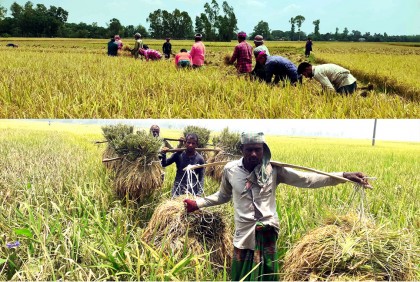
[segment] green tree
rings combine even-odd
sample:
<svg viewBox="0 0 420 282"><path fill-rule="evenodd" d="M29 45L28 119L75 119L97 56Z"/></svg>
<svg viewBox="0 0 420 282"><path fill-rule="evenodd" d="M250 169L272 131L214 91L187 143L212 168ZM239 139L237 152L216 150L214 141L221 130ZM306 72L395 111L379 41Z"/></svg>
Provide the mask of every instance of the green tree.
<svg viewBox="0 0 420 282"><path fill-rule="evenodd" d="M225 0L222 4L222 7L224 15L223 16L219 16L217 25L218 27L218 36L219 40L224 41L230 41L235 37L235 33L237 30L237 20L232 6L229 6L227 2Z"/></svg>
<svg viewBox="0 0 420 282"><path fill-rule="evenodd" d="M204 33L204 23L202 19L200 18L202 17L196 16L195 21L195 30L194 28L195 33L205 34Z"/></svg>
<svg viewBox="0 0 420 282"><path fill-rule="evenodd" d="M289 22L291 25L290 36L290 40L292 41L294 40L295 30L295 25L296 23L295 18L292 17Z"/></svg>
<svg viewBox="0 0 420 282"><path fill-rule="evenodd" d="M213 40L211 41L217 40L217 31L219 27L219 14L220 8L216 0L212 0L211 5L209 3L205 3L204 8L205 14L209 25L206 26L206 34L207 40Z"/></svg>
<svg viewBox="0 0 420 282"><path fill-rule="evenodd" d="M300 42L301 28L301 27L304 21L305 21L305 17L301 16L303 15L299 15L295 17L294 20L298 27L299 38L298 39Z"/></svg>
<svg viewBox="0 0 420 282"><path fill-rule="evenodd" d="M109 21L108 28L108 37L113 36L117 34L118 34L122 33L123 29L121 24L119 20L115 18L113 18Z"/></svg>
<svg viewBox="0 0 420 282"><path fill-rule="evenodd" d="M314 34L315 38L318 38L320 35L319 30L320 20L318 19L314 21L313 20L314 28Z"/></svg>
<svg viewBox="0 0 420 282"><path fill-rule="evenodd" d="M267 40L271 40L271 31L267 22L261 20L258 24L254 27L253 32L251 35L251 38L255 37L257 35L261 35Z"/></svg>
<svg viewBox="0 0 420 282"><path fill-rule="evenodd" d="M7 9L1 6L0 7L0 20L3 20L5 18L7 11Z"/></svg>

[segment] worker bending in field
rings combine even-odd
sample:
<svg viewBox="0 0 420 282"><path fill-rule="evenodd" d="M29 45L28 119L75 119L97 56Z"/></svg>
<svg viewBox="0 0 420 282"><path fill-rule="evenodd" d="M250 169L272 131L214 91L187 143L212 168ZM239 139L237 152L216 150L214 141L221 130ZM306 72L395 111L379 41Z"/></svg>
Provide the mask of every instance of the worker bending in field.
<svg viewBox="0 0 420 282"><path fill-rule="evenodd" d="M301 81L301 79L298 79L298 74L296 66L289 60L280 56L270 56L263 51L262 51L257 55L257 60L260 64L264 66L265 76L265 80L267 83L271 83L278 84L280 80L284 82L288 79L292 85L296 85L296 81ZM272 83L272 78L274 75L274 80Z"/></svg>
<svg viewBox="0 0 420 282"><path fill-rule="evenodd" d="M356 91L357 87L356 78L351 75L350 71L338 65L334 64L325 64L314 66L307 62L302 62L298 67L298 73L308 78L313 78L321 84L323 89L326 90L342 94L351 94Z"/></svg>
<svg viewBox="0 0 420 282"><path fill-rule="evenodd" d="M164 147L162 150L162 158L161 163L163 168L172 164L172 163L176 163L177 170L172 190L172 196L174 197L185 194L190 193L196 195L202 195L204 186L204 168L200 168L196 170L192 178L189 178L185 171L182 170L189 165L200 165L205 163L204 159L196 150L198 143L198 137L195 133L190 133L186 135L185 141L186 149L182 151L173 153L170 158L166 159L166 153L169 149Z"/></svg>
<svg viewBox="0 0 420 282"><path fill-rule="evenodd" d="M310 172L303 172L288 168L270 165L271 152L264 140L263 133L242 133L241 140L242 159L232 161L225 165L219 191L212 195L194 200L188 199L184 200L187 212L192 212L198 209L223 204L233 200L235 228L233 244L234 248L233 260L231 268L231 281L237 281L241 280L254 281L260 280L267 281L279 281L279 269L276 243L279 229L279 219L276 205L276 194L277 186L281 183L303 188L316 188L335 185L346 182L333 177ZM338 172L330 174L351 180L362 185L369 185L361 172L349 173Z"/></svg>
<svg viewBox="0 0 420 282"><path fill-rule="evenodd" d="M162 58L162 54L156 50L152 49L146 49L142 48L140 49L139 50L139 54L145 57L146 61L152 60L153 61L160 60Z"/></svg>
<svg viewBox="0 0 420 282"><path fill-rule="evenodd" d="M175 56L175 64L177 68L190 68L192 64L192 58L190 54L188 53L186 49L181 49L179 53Z"/></svg>
<svg viewBox="0 0 420 282"><path fill-rule="evenodd" d="M244 32L238 32L237 37L239 44L236 45L232 56L230 59L229 64L234 64L236 60L236 66L238 74L247 74L251 73L252 69L252 46L246 42L246 33Z"/></svg>
<svg viewBox="0 0 420 282"><path fill-rule="evenodd" d="M107 45L108 53L107 51L108 56L117 56L118 54L118 44L115 42L115 38L113 37L111 37L110 40Z"/></svg>
<svg viewBox="0 0 420 282"><path fill-rule="evenodd" d="M255 59L258 59L257 58L259 53L263 51L268 55L266 56L270 56L269 50L268 49L264 43L263 38L264 37L260 35L256 35L254 38L254 43L255 47L253 50L254 55ZM262 80L266 81L265 80L265 74L264 65L259 63L258 60L256 60L256 63L253 70L252 69L251 75L255 78L261 81Z"/></svg>

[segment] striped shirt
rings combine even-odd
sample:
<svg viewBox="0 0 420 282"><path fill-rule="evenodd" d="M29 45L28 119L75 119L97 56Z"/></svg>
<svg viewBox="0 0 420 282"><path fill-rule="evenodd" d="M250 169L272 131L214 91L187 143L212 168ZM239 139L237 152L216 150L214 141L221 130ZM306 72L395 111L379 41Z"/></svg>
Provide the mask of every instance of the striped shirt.
<svg viewBox="0 0 420 282"><path fill-rule="evenodd" d="M250 73L252 70L252 46L249 44L244 40L237 45L236 46L233 54L230 61L232 63L236 61L238 61L237 62L236 66L238 73Z"/></svg>

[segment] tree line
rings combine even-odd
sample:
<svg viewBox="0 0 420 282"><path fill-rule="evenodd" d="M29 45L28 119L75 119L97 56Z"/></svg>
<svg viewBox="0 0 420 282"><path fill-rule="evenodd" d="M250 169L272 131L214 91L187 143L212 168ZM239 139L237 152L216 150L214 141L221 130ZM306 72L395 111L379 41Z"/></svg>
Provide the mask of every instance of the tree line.
<svg viewBox="0 0 420 282"><path fill-rule="evenodd" d="M52 6L48 8L42 4L34 4L29 1L22 6L14 2L10 8L11 16L7 17L7 9L0 5L0 37L53 37L76 38L108 38L118 33L122 37L132 37L134 33L139 32L145 37L160 39L168 37L175 39L192 39L195 33L202 33L206 41L228 41L236 39L237 27L237 19L233 8L224 0L221 7L216 0L213 0L209 3L205 3L203 12L196 16L194 22L187 12L176 9L172 12L159 9L151 12L146 20L149 24L149 30L140 24L136 26L131 25L125 26L116 18L111 18L106 27L99 26L96 22L90 24L82 23L67 23L68 12L61 7ZM267 40L278 40L299 41L310 37L314 40L321 41L362 41L385 42L420 42L420 35L406 36L408 35L392 36L385 34L367 32L363 34L356 30L349 31L346 27L341 33L337 27L334 33L320 34L320 19L313 21L314 28L313 32L307 34L300 29L306 17L298 15L289 20L290 30L284 31L275 29L271 30L267 22L263 21L258 22L251 34L251 38L258 34L262 35Z"/></svg>

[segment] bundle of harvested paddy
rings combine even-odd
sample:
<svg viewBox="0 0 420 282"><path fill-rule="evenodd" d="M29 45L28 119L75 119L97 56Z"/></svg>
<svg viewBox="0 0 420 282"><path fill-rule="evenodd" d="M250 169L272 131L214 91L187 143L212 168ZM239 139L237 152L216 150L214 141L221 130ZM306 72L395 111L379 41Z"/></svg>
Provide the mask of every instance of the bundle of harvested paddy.
<svg viewBox="0 0 420 282"><path fill-rule="evenodd" d="M103 159L107 159L114 158L119 156L115 148L118 146L127 135L132 134L134 130L133 126L121 124L115 125L110 125L102 127L103 134L107 142L107 146L103 154ZM121 162L105 162L104 164L107 169L112 171L116 171Z"/></svg>
<svg viewBox="0 0 420 282"><path fill-rule="evenodd" d="M240 133L229 132L228 127L222 130L221 134L213 138L213 144L222 150L215 156L208 159L208 163L227 161L236 160L241 157L240 142ZM205 174L211 177L220 182L221 180L223 170L223 166L211 166L205 169Z"/></svg>
<svg viewBox="0 0 420 282"><path fill-rule="evenodd" d="M311 280L373 280L377 281L392 280L415 280L418 275L419 253L419 248L412 244L413 240L408 233L398 232L386 230L384 226L378 227L371 222L362 224L356 215L350 215L333 220L329 220L326 225L315 229L306 234L285 256L284 271L284 280L298 280L302 281Z"/></svg>
<svg viewBox="0 0 420 282"><path fill-rule="evenodd" d="M129 133L133 129L119 124L117 127L110 126L105 129L108 134L104 134L108 141L108 147L104 153L104 155L115 157L112 161L104 161L105 164L112 163L107 165L114 173L114 187L119 198L125 199L127 196L129 200L141 201L161 189L163 182L162 176L163 172L159 158L160 147L162 146L162 140L154 137L143 130L135 133Z"/></svg>
<svg viewBox="0 0 420 282"><path fill-rule="evenodd" d="M183 135L185 139L187 134L192 133L197 134L198 138L198 147L200 148L204 148L208 145L211 131L203 127L196 126L190 125L191 126L186 126L183 131ZM212 152L201 152L201 154L206 162L214 153Z"/></svg>
<svg viewBox="0 0 420 282"><path fill-rule="evenodd" d="M164 201L156 208L150 221L143 234L143 239L155 247L155 248L167 250L169 255L181 258L185 255L186 249L197 255L208 253L210 261L219 267L225 264L230 265L232 259L231 254L233 249L233 245L232 241L233 235L229 224L221 211L213 211L199 210L193 213L187 214L182 200L187 196L181 196L171 200Z"/></svg>
<svg viewBox="0 0 420 282"><path fill-rule="evenodd" d="M231 55L227 54L226 53L223 59L225 65L232 65L231 61L230 63L231 57Z"/></svg>

